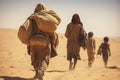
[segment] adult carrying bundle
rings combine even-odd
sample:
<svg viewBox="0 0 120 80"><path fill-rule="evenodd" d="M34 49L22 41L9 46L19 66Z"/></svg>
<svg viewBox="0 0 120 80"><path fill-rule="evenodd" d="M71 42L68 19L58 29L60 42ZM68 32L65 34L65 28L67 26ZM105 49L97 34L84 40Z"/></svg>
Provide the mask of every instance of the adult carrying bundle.
<svg viewBox="0 0 120 80"><path fill-rule="evenodd" d="M61 20L59 16L52 10L42 10L38 13L32 14L20 27L18 31L18 37L22 43L26 44L27 45L33 45L42 44L40 45L45 46L47 42L45 37L41 35L37 35L38 34L42 34L41 33L41 32L46 33L54 33L57 28L57 27L59 24ZM37 25L33 25L33 21L34 23ZM34 28L38 27L37 28L37 29ZM34 32L37 32L37 34L36 33ZM37 31L35 31L36 29ZM38 33L39 31L40 33ZM35 33L36 35L35 37ZM34 34L34 37L33 35Z"/></svg>

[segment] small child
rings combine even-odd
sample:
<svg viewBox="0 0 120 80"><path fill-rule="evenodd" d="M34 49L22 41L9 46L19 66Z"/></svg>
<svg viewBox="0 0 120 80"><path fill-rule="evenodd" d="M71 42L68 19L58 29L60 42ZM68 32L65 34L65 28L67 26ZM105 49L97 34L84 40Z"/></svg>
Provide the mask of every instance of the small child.
<svg viewBox="0 0 120 80"><path fill-rule="evenodd" d="M102 54L103 59L105 67L107 67L108 59L109 56L111 56L110 46L109 42L108 44L109 38L108 37L104 37L104 42L100 44L102 45L99 46L98 53L96 54L101 55ZM101 52L101 53L100 54L100 52Z"/></svg>
<svg viewBox="0 0 120 80"><path fill-rule="evenodd" d="M92 66L93 60L94 62L94 57L96 46L95 39L93 37L93 32L89 32L88 35L86 49L87 47L88 60L88 65L91 66Z"/></svg>

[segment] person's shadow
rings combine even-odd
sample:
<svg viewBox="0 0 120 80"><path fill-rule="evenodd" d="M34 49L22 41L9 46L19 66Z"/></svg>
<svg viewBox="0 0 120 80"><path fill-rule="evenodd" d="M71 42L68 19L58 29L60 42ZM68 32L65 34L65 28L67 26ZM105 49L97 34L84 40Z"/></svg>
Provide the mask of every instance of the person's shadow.
<svg viewBox="0 0 120 80"><path fill-rule="evenodd" d="M47 71L44 72L49 72L51 73L52 72L56 72L63 73L61 72L66 72L68 71L60 70L51 70Z"/></svg>
<svg viewBox="0 0 120 80"><path fill-rule="evenodd" d="M7 76L0 76L0 78L2 78L4 80L34 80L32 78L28 78L30 79L26 78L17 77Z"/></svg>
<svg viewBox="0 0 120 80"><path fill-rule="evenodd" d="M0 76L0 79L7 80L34 80L31 78L25 78L13 76ZM50 70L48 71L44 71L49 73L56 72L60 72L58 73L66 72L68 71L60 70Z"/></svg>
<svg viewBox="0 0 120 80"><path fill-rule="evenodd" d="M115 66L108 66L105 68L111 69L115 69L120 70L120 68L114 65Z"/></svg>

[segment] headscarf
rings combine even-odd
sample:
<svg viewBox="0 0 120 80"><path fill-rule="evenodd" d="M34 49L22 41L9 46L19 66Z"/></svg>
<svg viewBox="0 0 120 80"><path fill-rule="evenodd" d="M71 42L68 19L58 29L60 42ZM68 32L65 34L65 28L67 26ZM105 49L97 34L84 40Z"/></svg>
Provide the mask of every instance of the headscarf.
<svg viewBox="0 0 120 80"><path fill-rule="evenodd" d="M73 14L71 22L74 24L80 23L83 27L83 25L78 14L76 13L74 14Z"/></svg>
<svg viewBox="0 0 120 80"><path fill-rule="evenodd" d="M43 3L39 3L38 5L37 3L36 9L35 7L34 13L37 13L41 11L42 10L46 10L46 8Z"/></svg>

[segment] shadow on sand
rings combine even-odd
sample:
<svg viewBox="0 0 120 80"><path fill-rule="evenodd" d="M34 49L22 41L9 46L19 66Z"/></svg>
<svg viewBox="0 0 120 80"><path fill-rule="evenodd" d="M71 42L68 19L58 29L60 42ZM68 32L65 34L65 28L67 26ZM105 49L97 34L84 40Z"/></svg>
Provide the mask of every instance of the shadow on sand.
<svg viewBox="0 0 120 80"><path fill-rule="evenodd" d="M31 78L24 78L20 77L8 76L0 76L0 79L7 80L34 80ZM64 72L68 72L67 71L61 70L51 70L47 71L44 72L49 72L51 73L52 72L62 72L60 73ZM34 70L33 69L33 71L34 71Z"/></svg>
<svg viewBox="0 0 120 80"><path fill-rule="evenodd" d="M116 66L108 66L105 68L111 69L115 69L120 70L120 68Z"/></svg>
<svg viewBox="0 0 120 80"><path fill-rule="evenodd" d="M2 78L4 80L34 80L32 79L28 78L30 79L18 77L5 76L0 76L0 78Z"/></svg>
<svg viewBox="0 0 120 80"><path fill-rule="evenodd" d="M66 72L68 71L60 70L51 70L47 71L44 72Z"/></svg>

